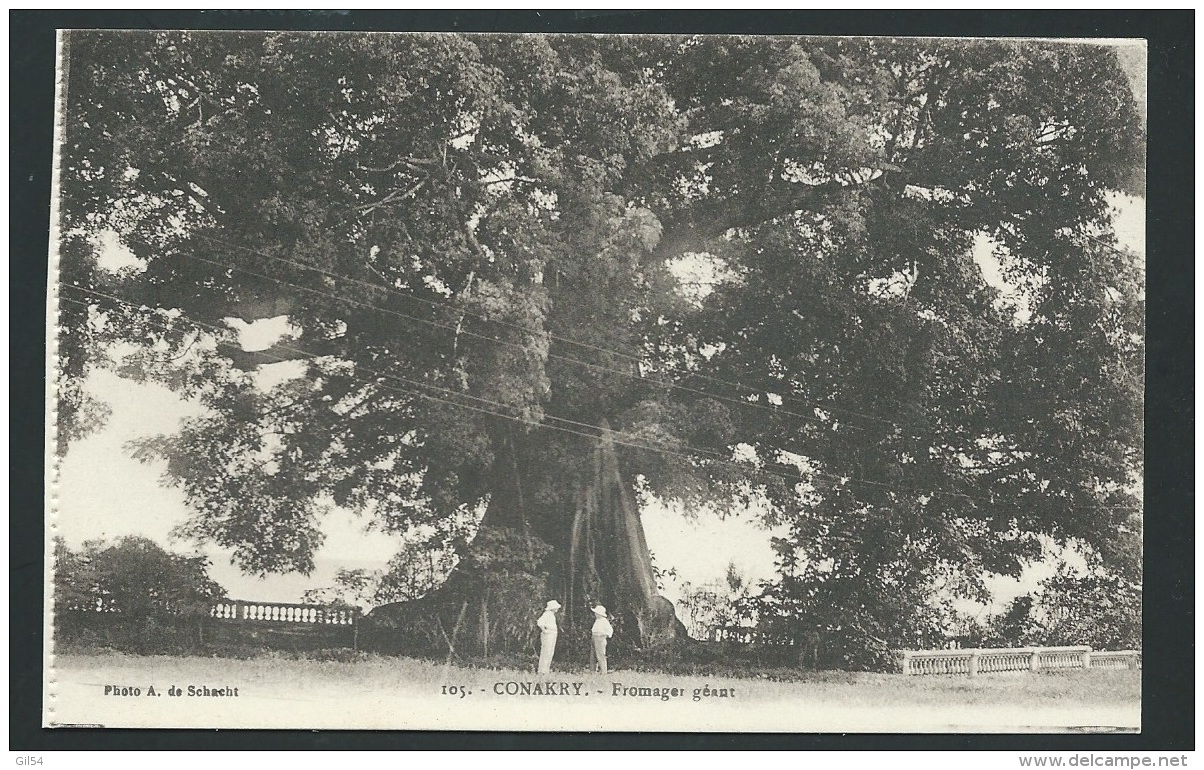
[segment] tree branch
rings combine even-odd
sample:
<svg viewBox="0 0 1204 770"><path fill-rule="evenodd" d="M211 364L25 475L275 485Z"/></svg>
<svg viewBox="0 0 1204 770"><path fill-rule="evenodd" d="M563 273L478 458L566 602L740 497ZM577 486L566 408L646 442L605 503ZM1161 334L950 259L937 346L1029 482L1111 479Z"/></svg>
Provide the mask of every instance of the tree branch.
<svg viewBox="0 0 1204 770"><path fill-rule="evenodd" d="M397 189L377 201L372 202L354 207L354 209L362 213L367 213L398 200L403 200L410 197L415 193L427 182L423 179L409 189L404 191Z"/></svg>
<svg viewBox="0 0 1204 770"><path fill-rule="evenodd" d="M398 159L387 167L375 167L369 166L359 163L356 164L359 169L372 172L385 173L395 170L398 166L403 165L414 170L425 172L429 170L427 167L437 165L438 159L415 158L411 156L407 156Z"/></svg>
<svg viewBox="0 0 1204 770"><path fill-rule="evenodd" d="M805 208L817 208L830 202L852 188L834 180L817 185L790 183L778 192L745 196L741 199L700 201L678 217L666 223L659 243L653 251L653 257L660 259L670 259L692 251L702 251L711 240L736 227L750 227Z"/></svg>
<svg viewBox="0 0 1204 770"><path fill-rule="evenodd" d="M1031 470L1034 463L1030 460L1018 460L1002 466L994 467L974 476L976 482L986 481L991 482L1006 478L1022 470Z"/></svg>
<svg viewBox="0 0 1204 770"><path fill-rule="evenodd" d="M230 343L219 343L218 348L219 353L230 359L235 368L245 371L250 371L266 365L296 360L305 360L340 353L342 349L341 344L342 338L307 342L305 350L300 349L295 341L278 342L265 349L249 351Z"/></svg>
<svg viewBox="0 0 1204 770"><path fill-rule="evenodd" d="M255 321L287 315L292 311L295 305L295 301L293 297L282 293L278 295L263 297L251 297L234 300L230 303L230 314L249 324Z"/></svg>

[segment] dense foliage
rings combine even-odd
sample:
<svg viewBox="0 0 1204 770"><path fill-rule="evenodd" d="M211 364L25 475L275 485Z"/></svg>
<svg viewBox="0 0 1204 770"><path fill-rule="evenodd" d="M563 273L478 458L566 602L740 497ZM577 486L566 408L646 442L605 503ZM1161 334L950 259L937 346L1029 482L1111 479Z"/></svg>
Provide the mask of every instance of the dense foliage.
<svg viewBox="0 0 1204 770"><path fill-rule="evenodd" d="M363 609L389 603L409 601L420 598L443 583L455 564L451 553L406 544L389 560L384 569L337 569L331 585L308 590L303 594L302 601L317 604L338 604L357 607Z"/></svg>
<svg viewBox="0 0 1204 770"><path fill-rule="evenodd" d="M734 564L729 562L723 580L696 584L684 580L679 587L680 598L676 603L677 612L692 638L706 640L722 640L726 634L753 626L757 619L757 614L750 601L752 587Z"/></svg>
<svg viewBox="0 0 1204 770"><path fill-rule="evenodd" d="M1014 574L1040 553L1040 536L1101 548L1136 510L1141 461L1144 290L1140 262L1115 244L1106 202L1134 180L1145 143L1129 84L1111 48L1065 43L840 39L80 32L70 34L63 172L61 437L77 436L104 417L79 384L95 365L165 382L208 410L177 433L142 445L140 457L167 459L167 481L182 487L193 513L180 533L229 548L248 572L311 570L325 511L337 504L371 517L388 532L427 531L431 545L463 552L478 522L547 542L550 587L563 586L574 512L591 493L598 434L613 436L627 488L692 507L764 502L768 523L785 526L775 605L795 622L838 627L887 645L915 644L939 623L935 594L980 595L983 571ZM650 572L640 535L591 560L602 599L615 572ZM239 323L285 316L289 334L266 349L241 345ZM113 240L131 253L135 266L110 272L97 255ZM990 242L1006 283L989 280L975 245Z"/></svg>
<svg viewBox="0 0 1204 770"><path fill-rule="evenodd" d="M1042 583L1039 594L1039 607L1043 616L1041 643L1048 645L1088 645L1097 650L1142 649L1142 604L1140 584L1110 571L1094 570L1082 575L1062 570Z"/></svg>
<svg viewBox="0 0 1204 770"><path fill-rule="evenodd" d="M226 591L208 576L208 557L170 553L148 539L129 536L110 543L87 540L79 551L71 550L60 537L54 546L54 609L56 642L61 644L92 643L141 652L190 649L204 640L204 625L215 602L226 597Z"/></svg>
<svg viewBox="0 0 1204 770"><path fill-rule="evenodd" d="M995 647L1088 645L1096 650L1125 650L1142 648L1142 606L1141 583L1097 564L1084 570L1075 570L1062 563L1055 573L1041 582L1036 591L1016 597L999 613L975 629L974 638L967 640L970 644Z"/></svg>
<svg viewBox="0 0 1204 770"><path fill-rule="evenodd" d="M146 538L129 536L110 544L100 541L86 541L80 551L73 551L60 539L55 542L55 611L83 611L113 613L137 617L160 615L207 616L214 602L226 596L225 590L208 576L209 558L171 553Z"/></svg>

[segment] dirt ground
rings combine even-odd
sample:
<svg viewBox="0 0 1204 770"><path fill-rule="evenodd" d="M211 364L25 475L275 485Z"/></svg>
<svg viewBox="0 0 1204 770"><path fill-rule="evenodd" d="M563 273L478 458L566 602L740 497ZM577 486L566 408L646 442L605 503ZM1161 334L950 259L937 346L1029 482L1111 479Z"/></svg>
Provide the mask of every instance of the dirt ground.
<svg viewBox="0 0 1204 770"><path fill-rule="evenodd" d="M1065 672L1056 678L1030 674L927 678L884 675L836 675L798 682L698 678L619 671L608 675L566 672L544 677L512 670L464 669L411 660L383 658L347 664L301 660L143 657L118 655L59 655L48 675L44 723L49 726L90 725L113 727L363 729L442 729L779 732L1134 732L1140 728L1140 671Z"/></svg>

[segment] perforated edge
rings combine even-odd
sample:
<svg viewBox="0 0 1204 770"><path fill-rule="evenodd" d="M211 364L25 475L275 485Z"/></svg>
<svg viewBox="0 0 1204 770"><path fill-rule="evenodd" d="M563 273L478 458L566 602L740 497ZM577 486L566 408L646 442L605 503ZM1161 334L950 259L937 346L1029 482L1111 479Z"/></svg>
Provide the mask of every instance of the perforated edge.
<svg viewBox="0 0 1204 770"><path fill-rule="evenodd" d="M43 680L42 723L44 727L56 726L57 677L54 646L54 537L58 534L59 486L62 459L58 452L58 342L60 251L62 232L60 192L62 151L65 135L65 94L69 65L66 55L69 31L58 30L56 34L56 58L54 143L51 188L46 315L47 340L46 378L45 474L43 616Z"/></svg>

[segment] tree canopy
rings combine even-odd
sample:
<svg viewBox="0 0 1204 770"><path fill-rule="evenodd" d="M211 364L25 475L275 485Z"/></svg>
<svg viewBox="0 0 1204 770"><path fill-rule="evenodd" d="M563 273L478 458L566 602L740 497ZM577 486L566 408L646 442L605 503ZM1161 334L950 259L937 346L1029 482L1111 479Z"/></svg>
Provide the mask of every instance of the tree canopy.
<svg viewBox="0 0 1204 770"><path fill-rule="evenodd" d="M57 611L83 611L113 613L137 619L167 616L207 616L214 602L227 596L225 590L208 576L208 558L170 553L146 538L129 536L110 544L99 541L87 541L79 551L73 551L59 538L55 543L55 602Z"/></svg>
<svg viewBox="0 0 1204 770"><path fill-rule="evenodd" d="M80 384L97 365L163 382L206 407L205 415L139 448L141 458L167 457L167 480L183 488L192 513L181 533L229 548L248 572L311 570L325 510L338 505L361 513L389 532L427 532L432 543L464 542L487 504L500 525L526 530L561 553L597 435L611 437L624 484L641 495L697 506L764 502L768 522L787 527L782 563L846 605L872 606L869 595L978 591L983 570L1015 575L1047 537L1103 550L1139 506L1133 487L1141 472L1144 292L1141 261L1116 243L1107 196L1129 190L1143 162L1144 136L1128 81L1110 47L1060 42L637 36L72 32L68 38L62 174L60 437L75 437L104 418ZM289 333L265 349L243 344L242 324L285 317ZM113 272L99 255L117 242L137 264ZM983 271L982 243L991 243L1008 291Z"/></svg>

